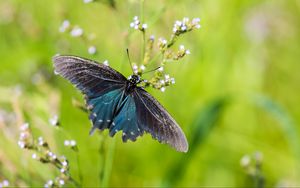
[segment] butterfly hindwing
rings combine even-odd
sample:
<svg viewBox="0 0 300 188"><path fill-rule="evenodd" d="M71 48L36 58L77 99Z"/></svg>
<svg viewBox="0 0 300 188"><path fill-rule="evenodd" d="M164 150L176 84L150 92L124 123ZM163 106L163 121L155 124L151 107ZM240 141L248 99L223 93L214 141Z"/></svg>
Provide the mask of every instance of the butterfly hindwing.
<svg viewBox="0 0 300 188"><path fill-rule="evenodd" d="M87 100L87 104L91 111L89 118L91 121L93 125L92 130L91 128L90 135L97 128L101 130L103 130L107 128L110 129L112 124L114 124L113 122L113 118L114 118L116 113L120 110L121 106L122 96L123 98L124 93L122 89L115 89L102 95L96 98L89 99L85 99Z"/></svg>
<svg viewBox="0 0 300 188"><path fill-rule="evenodd" d="M110 135L112 136L119 130L123 130L122 136L122 140L125 142L129 139L133 141L135 141L137 137L143 135L143 129L139 123L138 124L138 119L136 111L136 105L134 99L132 95L127 95L123 101L122 102L122 107L119 112L116 116L113 121L114 124L110 130Z"/></svg>
<svg viewBox="0 0 300 188"><path fill-rule="evenodd" d="M135 93L134 92L138 120L138 124L143 127L145 131L151 134L153 138L157 139L160 142L169 144L177 150L183 152L187 152L188 148L188 144L185 136L183 132L179 126L176 122L171 116L156 99L143 89L137 86Z"/></svg>

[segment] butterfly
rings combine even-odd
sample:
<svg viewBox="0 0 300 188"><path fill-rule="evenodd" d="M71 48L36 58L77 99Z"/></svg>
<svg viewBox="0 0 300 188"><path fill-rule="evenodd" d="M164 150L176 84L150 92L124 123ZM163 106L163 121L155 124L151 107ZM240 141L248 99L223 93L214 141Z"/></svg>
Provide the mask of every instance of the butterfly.
<svg viewBox="0 0 300 188"><path fill-rule="evenodd" d="M70 56L58 55L53 57L55 72L68 80L85 95L86 106L89 111L89 118L92 123L91 135L97 129L101 130L108 129L109 135L113 137L118 131L122 131L122 139L124 143L128 140L135 141L138 136L141 136L145 133L150 133L152 137L162 143L168 144L178 151L183 152L188 152L188 142L182 130L176 122L160 103L142 87L137 85L143 81L139 75L133 74L127 79L122 74L110 67L92 60L87 59L75 56Z"/></svg>

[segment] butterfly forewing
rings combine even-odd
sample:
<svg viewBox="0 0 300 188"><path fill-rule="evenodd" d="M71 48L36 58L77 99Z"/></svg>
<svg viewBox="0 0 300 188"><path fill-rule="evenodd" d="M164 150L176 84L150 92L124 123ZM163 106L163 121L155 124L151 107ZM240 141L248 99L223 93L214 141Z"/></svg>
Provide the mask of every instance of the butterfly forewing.
<svg viewBox="0 0 300 188"><path fill-rule="evenodd" d="M100 95L105 92L109 91L109 87L113 86L115 87L117 86L122 87L125 83L127 79L121 74L108 66L101 64L99 64L91 60L86 59L73 56L55 56L53 59L55 68L55 72L67 79L72 83L85 94L91 97L92 96Z"/></svg>
<svg viewBox="0 0 300 188"><path fill-rule="evenodd" d="M177 150L183 152L187 152L188 148L188 144L185 136L183 132L177 123L158 101L142 88L137 88L135 92L135 99L139 124L143 126L146 132L151 133L152 137L163 143L167 143L173 147Z"/></svg>

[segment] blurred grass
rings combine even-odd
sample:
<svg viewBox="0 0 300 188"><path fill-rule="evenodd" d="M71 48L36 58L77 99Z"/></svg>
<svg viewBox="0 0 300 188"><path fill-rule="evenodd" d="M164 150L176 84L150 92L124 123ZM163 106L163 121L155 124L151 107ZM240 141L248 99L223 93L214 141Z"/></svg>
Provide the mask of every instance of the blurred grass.
<svg viewBox="0 0 300 188"><path fill-rule="evenodd" d="M42 135L57 153L65 155L70 161L72 176L78 180L79 174L77 167L76 154L62 145L65 139L74 139L78 142L80 166L84 186L161 186L166 182L170 185L189 186L246 186L244 180L246 175L240 165L241 157L259 150L264 157L262 170L266 181L266 186L299 186L299 135L300 107L299 88L300 30L300 1L253 1L239 0L221 1L197 0L175 1L170 0L160 1L145 1L144 10L144 19L149 25L149 31L157 37L170 35L174 21L183 17L200 17L202 28L182 38L178 43L184 45L191 50L191 55L179 63L170 64L167 68L169 73L176 78L176 84L162 93L153 90L149 90L168 110L182 127L190 143L190 153L186 154L177 153L167 146L159 144L147 134L136 142L122 143L119 135L112 139L105 132L88 137L90 125L86 114L72 105L72 97L83 102L81 94L66 81L54 75L51 58L56 53L77 55L94 59L100 62L108 59L111 66L128 76L130 72L126 57L125 49L129 46L134 62L139 59L140 35L128 32L128 28L133 16L139 15L140 7L139 1L116 1L115 9L102 2L86 4L79 0L52 1L48 0L34 1L9 0L0 2L0 129L0 181L8 178L12 185L25 186L42 186L48 180L58 175L57 170L31 159L31 152L20 150L17 144L19 131L18 126L25 121L30 122L35 136ZM57 31L63 19L69 19L72 24L77 24L83 28L85 33L94 33L96 37L92 43L71 37ZM58 114L64 131L58 131L49 125L48 120L53 114ZM87 53L88 45L96 45L98 53L93 56ZM230 105L225 106L220 100L225 96L230 96ZM208 105L214 100L215 108ZM174 169L178 169L178 178ZM253 98L258 95L263 97Z"/></svg>

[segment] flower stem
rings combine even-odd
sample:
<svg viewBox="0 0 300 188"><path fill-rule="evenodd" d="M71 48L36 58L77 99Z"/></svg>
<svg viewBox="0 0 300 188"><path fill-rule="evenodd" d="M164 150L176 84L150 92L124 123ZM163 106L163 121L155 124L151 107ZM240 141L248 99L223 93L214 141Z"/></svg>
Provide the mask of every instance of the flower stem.
<svg viewBox="0 0 300 188"><path fill-rule="evenodd" d="M103 170L104 170L103 178L101 183L101 187L108 187L109 179L111 174L113 163L115 147L116 143L116 139L113 139L108 151L106 152L104 168Z"/></svg>

